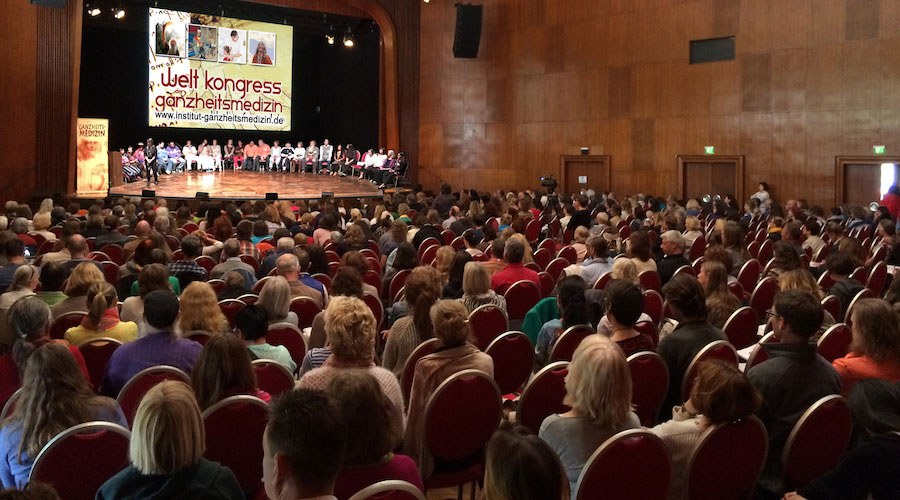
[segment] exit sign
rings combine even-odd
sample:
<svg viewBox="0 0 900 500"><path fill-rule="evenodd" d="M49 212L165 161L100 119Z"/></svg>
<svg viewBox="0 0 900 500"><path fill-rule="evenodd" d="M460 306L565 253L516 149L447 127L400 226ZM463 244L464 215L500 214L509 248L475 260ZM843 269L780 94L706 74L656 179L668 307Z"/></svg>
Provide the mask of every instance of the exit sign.
<svg viewBox="0 0 900 500"><path fill-rule="evenodd" d="M883 145L874 145L873 148L873 153L877 155L884 155L886 152L886 147Z"/></svg>
<svg viewBox="0 0 900 500"><path fill-rule="evenodd" d="M704 148L705 154L706 154L710 155L715 154L715 147L713 146L705 146Z"/></svg>

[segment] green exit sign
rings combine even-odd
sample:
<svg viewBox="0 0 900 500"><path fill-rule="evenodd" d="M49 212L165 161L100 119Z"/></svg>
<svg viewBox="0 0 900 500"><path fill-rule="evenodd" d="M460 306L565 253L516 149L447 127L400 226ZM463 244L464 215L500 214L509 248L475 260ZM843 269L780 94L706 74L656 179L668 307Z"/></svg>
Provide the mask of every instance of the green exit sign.
<svg viewBox="0 0 900 500"><path fill-rule="evenodd" d="M710 155L715 154L715 147L713 146L705 146L704 148L705 154L706 154Z"/></svg>
<svg viewBox="0 0 900 500"><path fill-rule="evenodd" d="M874 145L873 148L873 153L877 155L882 155L886 153L886 147L883 145Z"/></svg>

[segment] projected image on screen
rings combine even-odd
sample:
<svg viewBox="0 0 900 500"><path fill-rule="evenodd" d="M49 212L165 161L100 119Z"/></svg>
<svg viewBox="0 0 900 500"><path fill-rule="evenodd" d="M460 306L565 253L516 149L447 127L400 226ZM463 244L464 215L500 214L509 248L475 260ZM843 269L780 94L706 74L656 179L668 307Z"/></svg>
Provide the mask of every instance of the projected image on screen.
<svg viewBox="0 0 900 500"><path fill-rule="evenodd" d="M161 127L241 129L278 131L291 129L291 92L292 26L151 8L149 26L149 126Z"/></svg>

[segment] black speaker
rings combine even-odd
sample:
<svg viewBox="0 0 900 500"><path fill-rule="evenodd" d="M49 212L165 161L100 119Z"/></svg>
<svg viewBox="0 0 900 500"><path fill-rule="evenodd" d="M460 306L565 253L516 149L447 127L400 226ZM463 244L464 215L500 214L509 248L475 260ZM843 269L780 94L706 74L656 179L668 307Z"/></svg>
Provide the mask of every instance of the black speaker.
<svg viewBox="0 0 900 500"><path fill-rule="evenodd" d="M42 6L54 8L63 8L66 6L67 0L29 0L30 3L37 6Z"/></svg>
<svg viewBox="0 0 900 500"><path fill-rule="evenodd" d="M156 195L155 190L151 190L145 189L143 190L142 191L142 198L154 198Z"/></svg>
<svg viewBox="0 0 900 500"><path fill-rule="evenodd" d="M209 201L209 193L207 192L196 192L195 197L195 199L203 201Z"/></svg>
<svg viewBox="0 0 900 500"><path fill-rule="evenodd" d="M278 200L278 193L272 192L267 192L265 195L265 200L267 201L271 201Z"/></svg>
<svg viewBox="0 0 900 500"><path fill-rule="evenodd" d="M460 4L456 4L457 10L456 27L453 48L454 57L459 58L477 58L480 41L482 20L482 5Z"/></svg>

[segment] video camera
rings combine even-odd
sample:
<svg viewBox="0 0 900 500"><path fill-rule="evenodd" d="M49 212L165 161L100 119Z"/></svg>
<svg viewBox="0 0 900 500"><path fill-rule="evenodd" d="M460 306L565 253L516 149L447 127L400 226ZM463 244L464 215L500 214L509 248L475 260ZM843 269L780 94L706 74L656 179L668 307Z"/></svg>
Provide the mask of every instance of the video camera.
<svg viewBox="0 0 900 500"><path fill-rule="evenodd" d="M549 176L540 178L542 187L547 188L549 194L553 195L558 186L558 182L553 175Z"/></svg>

